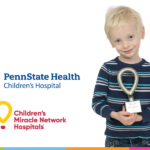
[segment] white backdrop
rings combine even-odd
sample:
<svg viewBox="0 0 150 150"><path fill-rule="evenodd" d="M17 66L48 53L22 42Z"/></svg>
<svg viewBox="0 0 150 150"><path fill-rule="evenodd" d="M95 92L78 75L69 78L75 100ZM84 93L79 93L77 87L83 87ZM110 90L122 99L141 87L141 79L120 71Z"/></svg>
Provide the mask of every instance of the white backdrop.
<svg viewBox="0 0 150 150"><path fill-rule="evenodd" d="M91 107L94 88L98 72L103 63L112 59L119 55L116 50L112 48L107 39L104 31L105 13L109 6L116 6L123 5L131 7L140 13L145 27L146 33L145 39L141 43L140 52L140 56L148 61L149 61L149 51L150 27L149 29L150 23L149 17L150 11L148 1L134 0L133 1L129 0L124 1L116 0L107 0L103 1L97 0L12 0L5 1L0 1L0 86L0 101L4 100L8 102L12 105L13 111L18 110L22 111L24 110L37 112L42 110L46 112L46 118L60 118L65 117L67 122L65 123L44 123L44 130L14 130L14 112L5 124L6 128L5 130L0 129L0 147L24 147L30 147L34 146L39 147L104 147L105 137L104 133L106 120L94 112ZM4 80L4 73L8 73L13 75L30 73L37 74L47 74L56 73L61 74L76 73L80 76L80 80L61 81L32 81L34 80L26 81ZM48 84L61 82L61 89L12 89L14 88L6 89L3 87L5 82L15 83L19 82L23 84L34 83ZM1 117L7 108L1 105L0 113Z"/></svg>

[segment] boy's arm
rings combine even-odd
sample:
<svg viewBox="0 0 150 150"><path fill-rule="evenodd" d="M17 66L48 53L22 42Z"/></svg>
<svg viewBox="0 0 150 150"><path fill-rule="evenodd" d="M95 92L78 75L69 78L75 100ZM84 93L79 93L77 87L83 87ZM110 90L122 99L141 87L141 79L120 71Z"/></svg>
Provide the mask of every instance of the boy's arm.
<svg viewBox="0 0 150 150"><path fill-rule="evenodd" d="M117 121L117 112L113 111L110 113L111 120L112 119L116 119Z"/></svg>
<svg viewBox="0 0 150 150"><path fill-rule="evenodd" d="M92 102L92 107L95 112L99 115L100 115L105 118L106 118L111 121L115 120L111 118L110 119L110 114L112 111L116 111L117 110L113 109L108 105L107 100L107 93L108 87L109 75L108 68L107 70L105 63L101 68L98 75L96 83L94 92Z"/></svg>
<svg viewBox="0 0 150 150"><path fill-rule="evenodd" d="M148 121L149 123L150 119L150 105L148 105L148 107L144 110L142 110L141 115L143 120L139 122L144 123Z"/></svg>

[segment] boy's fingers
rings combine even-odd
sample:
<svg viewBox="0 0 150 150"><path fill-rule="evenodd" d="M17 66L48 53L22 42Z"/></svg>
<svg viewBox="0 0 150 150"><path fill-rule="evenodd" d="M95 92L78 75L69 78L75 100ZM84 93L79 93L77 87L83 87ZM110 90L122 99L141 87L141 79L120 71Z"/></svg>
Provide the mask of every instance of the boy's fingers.
<svg viewBox="0 0 150 150"><path fill-rule="evenodd" d="M130 113L125 111L121 111L121 114L124 115L130 115Z"/></svg>
<svg viewBox="0 0 150 150"><path fill-rule="evenodd" d="M128 121L130 122L135 122L136 120L136 115L133 115L135 116Z"/></svg>
<svg viewBox="0 0 150 150"><path fill-rule="evenodd" d="M134 122L135 121L132 121L126 124L131 125L134 123Z"/></svg>
<svg viewBox="0 0 150 150"><path fill-rule="evenodd" d="M137 114L135 113L132 115L134 116L133 119L136 120Z"/></svg>
<svg viewBox="0 0 150 150"><path fill-rule="evenodd" d="M122 111L125 111L125 108L123 104Z"/></svg>
<svg viewBox="0 0 150 150"><path fill-rule="evenodd" d="M136 120L136 116L137 115L133 114L127 118L127 122L131 122Z"/></svg>
<svg viewBox="0 0 150 150"><path fill-rule="evenodd" d="M136 120L137 114L133 113L129 113L131 115L127 116L126 117L125 119L124 117L126 124L127 125L132 125ZM124 116L123 114L126 114L129 112L125 113L127 112L122 112L122 114Z"/></svg>
<svg viewBox="0 0 150 150"><path fill-rule="evenodd" d="M137 116L136 112L135 115L135 119L136 121Z"/></svg>

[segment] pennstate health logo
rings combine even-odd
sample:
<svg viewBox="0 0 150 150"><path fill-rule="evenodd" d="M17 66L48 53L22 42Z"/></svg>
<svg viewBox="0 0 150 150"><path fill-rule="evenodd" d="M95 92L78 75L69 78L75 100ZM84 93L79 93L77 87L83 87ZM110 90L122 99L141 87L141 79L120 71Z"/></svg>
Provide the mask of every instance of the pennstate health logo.
<svg viewBox="0 0 150 150"><path fill-rule="evenodd" d="M12 113L12 107L8 102L4 101L0 101L0 105L6 105L8 108L8 112L5 118L3 120L0 116L0 122L3 124L8 120ZM1 126L1 129L5 129L5 126Z"/></svg>

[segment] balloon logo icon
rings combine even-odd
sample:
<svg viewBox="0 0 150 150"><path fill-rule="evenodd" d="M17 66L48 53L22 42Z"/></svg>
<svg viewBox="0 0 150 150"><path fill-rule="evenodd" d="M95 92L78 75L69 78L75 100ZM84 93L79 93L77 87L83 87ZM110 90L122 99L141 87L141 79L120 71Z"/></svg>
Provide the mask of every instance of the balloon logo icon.
<svg viewBox="0 0 150 150"><path fill-rule="evenodd" d="M8 102L4 101L0 101L0 105L6 105L8 108L8 112L5 118L3 120L0 116L0 122L4 124L9 118L11 115L12 111L12 107ZM1 129L5 129L5 126L1 126Z"/></svg>

